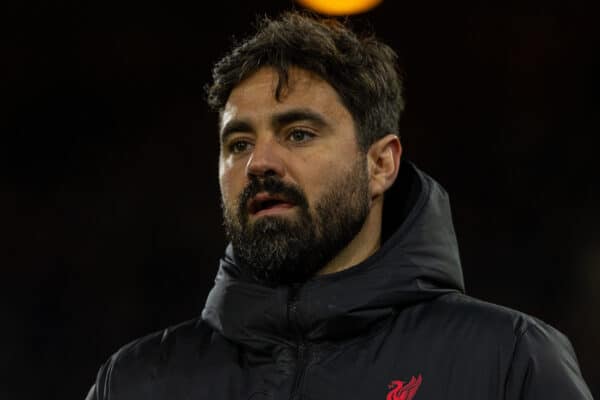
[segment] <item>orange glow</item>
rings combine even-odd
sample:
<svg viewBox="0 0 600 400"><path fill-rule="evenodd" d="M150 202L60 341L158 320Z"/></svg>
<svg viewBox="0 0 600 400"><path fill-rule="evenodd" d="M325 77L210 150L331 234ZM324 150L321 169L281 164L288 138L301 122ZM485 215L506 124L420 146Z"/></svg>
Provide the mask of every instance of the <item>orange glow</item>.
<svg viewBox="0 0 600 400"><path fill-rule="evenodd" d="M346 15L362 13L371 9L378 5L383 0L297 0L298 3L321 14L336 15Z"/></svg>

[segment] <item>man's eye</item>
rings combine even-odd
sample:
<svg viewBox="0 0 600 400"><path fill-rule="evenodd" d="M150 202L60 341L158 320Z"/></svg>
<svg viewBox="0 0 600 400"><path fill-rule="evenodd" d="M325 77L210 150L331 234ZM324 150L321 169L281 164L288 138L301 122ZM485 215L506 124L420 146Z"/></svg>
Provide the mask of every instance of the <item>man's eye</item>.
<svg viewBox="0 0 600 400"><path fill-rule="evenodd" d="M241 153L247 150L250 145L250 143L246 141L240 140L238 140L228 145L228 148L230 152L235 154L240 153Z"/></svg>
<svg viewBox="0 0 600 400"><path fill-rule="evenodd" d="M292 130L288 137L290 141L295 142L304 142L311 139L311 138L315 136L313 133L308 131L299 129Z"/></svg>

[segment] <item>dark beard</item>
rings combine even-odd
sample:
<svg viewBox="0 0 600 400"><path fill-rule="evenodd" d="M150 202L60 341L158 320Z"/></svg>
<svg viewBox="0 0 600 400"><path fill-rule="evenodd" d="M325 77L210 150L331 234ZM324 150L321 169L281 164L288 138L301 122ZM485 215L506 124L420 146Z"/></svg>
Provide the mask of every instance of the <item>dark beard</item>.
<svg viewBox="0 0 600 400"><path fill-rule="evenodd" d="M232 244L236 260L256 281L271 286L303 282L313 276L338 254L358 233L362 227L369 211L368 177L365 156L361 158L346 175L340 177L314 206L314 217L310 211L307 199L301 188L283 182L274 175L252 179L240 196L234 217L224 205L224 223L227 235ZM297 209L296 215L289 218L277 216L265 216L258 219L253 223L249 222L247 206L249 200L261 191L279 195L295 205Z"/></svg>

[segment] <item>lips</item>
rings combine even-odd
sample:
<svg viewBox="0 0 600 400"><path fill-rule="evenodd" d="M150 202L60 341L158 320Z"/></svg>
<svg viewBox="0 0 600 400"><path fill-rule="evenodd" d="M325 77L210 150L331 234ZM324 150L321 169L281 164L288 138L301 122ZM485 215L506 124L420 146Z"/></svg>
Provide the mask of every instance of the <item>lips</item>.
<svg viewBox="0 0 600 400"><path fill-rule="evenodd" d="M253 215L259 215L278 212L294 207L295 204L281 195L275 194L271 194L263 192L256 195L249 201L248 206L249 213Z"/></svg>

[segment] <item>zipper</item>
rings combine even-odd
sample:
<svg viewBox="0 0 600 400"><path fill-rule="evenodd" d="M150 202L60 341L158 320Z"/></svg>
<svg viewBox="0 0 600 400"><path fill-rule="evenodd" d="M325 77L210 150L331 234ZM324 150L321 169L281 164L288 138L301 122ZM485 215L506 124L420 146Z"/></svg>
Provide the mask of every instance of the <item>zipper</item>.
<svg viewBox="0 0 600 400"><path fill-rule="evenodd" d="M310 343L305 340L300 329L298 322L298 287L294 287L288 307L288 316L290 324L295 332L297 336L296 361L296 369L290 395L290 399L295 400L300 398L300 390L308 364L310 363L310 354L311 348Z"/></svg>
<svg viewBox="0 0 600 400"><path fill-rule="evenodd" d="M291 391L290 399L295 400L300 398L300 390L302 382L303 382L306 370L310 361L309 352L309 347L307 343L303 341L298 342L297 355L297 367Z"/></svg>

